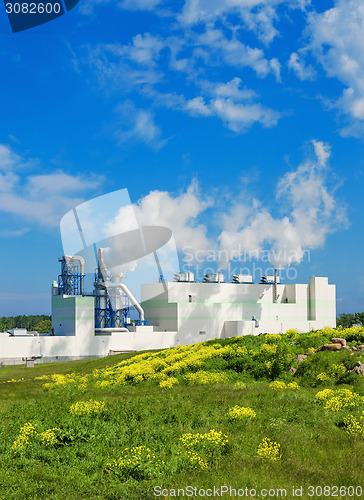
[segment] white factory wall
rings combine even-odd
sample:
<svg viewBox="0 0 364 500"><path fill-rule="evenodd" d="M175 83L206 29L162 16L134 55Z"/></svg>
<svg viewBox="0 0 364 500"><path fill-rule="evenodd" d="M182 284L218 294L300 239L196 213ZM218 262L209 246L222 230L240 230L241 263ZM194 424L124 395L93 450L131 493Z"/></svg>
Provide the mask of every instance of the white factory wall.
<svg viewBox="0 0 364 500"><path fill-rule="evenodd" d="M76 331L81 335L93 335L94 331L95 315L94 317L95 302L94 297L73 296L61 295L52 295L52 327L57 336L74 336Z"/></svg>
<svg viewBox="0 0 364 500"><path fill-rule="evenodd" d="M0 360L35 356L52 357L74 357L105 356L111 351L133 351L173 347L179 344L185 345L215 338L223 338L241 335L265 333L283 333L290 328L296 328L302 331L321 328L325 326L336 327L335 286L328 284L328 278L310 278L310 284L277 285L277 303L273 301L274 286L265 284L197 283L163 283L142 285L141 294L146 317L154 327L131 327L134 331L95 335L94 326L94 298L78 296L52 296L53 327L56 336L21 336L11 337L6 333L0 334Z"/></svg>
<svg viewBox="0 0 364 500"><path fill-rule="evenodd" d="M296 328L302 331L307 331L327 326L336 327L335 285L328 285L328 278L311 278L310 285L305 284L277 285L277 303L273 301L273 285L261 284L201 283L188 283L184 282L142 285L142 305L149 320L159 330L167 330L176 324L178 333L178 341L183 344L187 344L213 338L222 338L239 335L266 333L283 333L290 328ZM252 321L253 316L256 321Z"/></svg>
<svg viewBox="0 0 364 500"><path fill-rule="evenodd" d="M137 332L127 332L113 333L108 335L85 337L83 335L70 337L31 336L23 337L11 337L6 333L0 333L0 361L4 361L14 359L29 358L33 356L41 356L45 358L66 357L72 357L105 356L111 352L130 351L136 351L150 349L156 349L173 347L178 344L176 340L177 332L144 332L142 329Z"/></svg>

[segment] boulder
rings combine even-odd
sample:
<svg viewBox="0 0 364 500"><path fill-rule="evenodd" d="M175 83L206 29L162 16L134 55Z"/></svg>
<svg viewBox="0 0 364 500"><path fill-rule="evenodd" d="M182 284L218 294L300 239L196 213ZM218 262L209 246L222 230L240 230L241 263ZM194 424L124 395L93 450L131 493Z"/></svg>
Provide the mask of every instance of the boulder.
<svg viewBox="0 0 364 500"><path fill-rule="evenodd" d="M301 362L305 360L307 357L307 355L305 354L299 354L301 355L297 355L296 360L297 362Z"/></svg>
<svg viewBox="0 0 364 500"><path fill-rule="evenodd" d="M357 375L364 376L364 364L357 362L354 366L352 370L349 370L349 372L359 374Z"/></svg>
<svg viewBox="0 0 364 500"><path fill-rule="evenodd" d="M327 351L337 351L342 349L342 344L340 343L335 343L331 344L325 344L322 346L318 348L318 350Z"/></svg>
<svg viewBox="0 0 364 500"><path fill-rule="evenodd" d="M351 350L354 351L358 351L359 349L358 348L353 346L352 348L351 346Z"/></svg>
<svg viewBox="0 0 364 500"><path fill-rule="evenodd" d="M333 338L331 339L332 343L340 343L344 348L346 345L346 339L342 338Z"/></svg>
<svg viewBox="0 0 364 500"><path fill-rule="evenodd" d="M364 350L364 345L360 345L358 348L362 350L363 348Z"/></svg>
<svg viewBox="0 0 364 500"><path fill-rule="evenodd" d="M288 372L288 373L293 375L297 372L297 368L293 367L291 367Z"/></svg>

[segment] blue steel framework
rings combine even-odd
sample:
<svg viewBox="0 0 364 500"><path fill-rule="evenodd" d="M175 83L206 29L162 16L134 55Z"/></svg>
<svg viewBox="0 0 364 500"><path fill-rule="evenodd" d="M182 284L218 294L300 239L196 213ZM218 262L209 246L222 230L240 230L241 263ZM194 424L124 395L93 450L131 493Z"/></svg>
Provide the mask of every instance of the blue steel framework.
<svg viewBox="0 0 364 500"><path fill-rule="evenodd" d="M107 301L106 308L100 307L101 297L96 295L95 300L95 328L111 328L123 326L123 327L127 327L129 315L130 306L125 304L123 309L113 310L109 297L105 300Z"/></svg>
<svg viewBox="0 0 364 500"><path fill-rule="evenodd" d="M61 262L61 273L58 277L58 291L59 295L80 295L83 287L84 274L80 274L78 264L69 264L64 256L63 258L58 260Z"/></svg>
<svg viewBox="0 0 364 500"><path fill-rule="evenodd" d="M122 326L126 328L128 324L130 305L129 299L124 297L123 309L113 309L111 302L105 287L105 295L95 295L95 328L113 328ZM103 288L104 279L99 267L95 273L95 286L99 285ZM105 302L106 297L106 308L102 306L101 302Z"/></svg>

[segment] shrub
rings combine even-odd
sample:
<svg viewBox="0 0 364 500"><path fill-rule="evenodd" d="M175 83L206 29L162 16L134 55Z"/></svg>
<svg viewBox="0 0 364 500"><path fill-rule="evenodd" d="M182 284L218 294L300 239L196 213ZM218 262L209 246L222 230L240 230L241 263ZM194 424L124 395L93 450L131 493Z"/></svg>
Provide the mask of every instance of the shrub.
<svg viewBox="0 0 364 500"><path fill-rule="evenodd" d="M245 407L237 405L229 409L228 414L228 415L232 420L248 418L254 418L256 417L256 413L253 409L249 407Z"/></svg>
<svg viewBox="0 0 364 500"><path fill-rule="evenodd" d="M294 362L295 356L292 352L290 347L284 344L277 345L278 346L272 362L270 373L270 378L274 380L282 374L287 372Z"/></svg>
<svg viewBox="0 0 364 500"><path fill-rule="evenodd" d="M179 383L178 379L174 377L169 377L165 380L160 381L159 386L159 387L164 388L171 388L175 385Z"/></svg>
<svg viewBox="0 0 364 500"><path fill-rule="evenodd" d="M155 454L146 446L138 446L140 447L125 448L122 452L120 457L118 460L114 460L106 465L105 471L109 474L115 475L121 479L125 480L132 478L138 481L148 479L152 479L159 476L163 472L164 466L164 462L156 458Z"/></svg>
<svg viewBox="0 0 364 500"><path fill-rule="evenodd" d="M259 445L258 448L257 453L260 457L268 459L272 461L277 461L281 459L280 448L280 444L271 440L270 438L266 437L265 437Z"/></svg>
<svg viewBox="0 0 364 500"><path fill-rule="evenodd" d="M80 401L75 403L71 405L70 409L70 413L74 416L80 416L85 415L89 416L103 413L106 409L105 401L96 401L91 399L88 401Z"/></svg>
<svg viewBox="0 0 364 500"><path fill-rule="evenodd" d="M189 373L184 376L184 380L190 385L199 384L210 384L226 382L229 378L223 373L216 373L203 371L199 371L195 373Z"/></svg>
<svg viewBox="0 0 364 500"><path fill-rule="evenodd" d="M221 456L228 441L227 436L220 431L212 429L206 433L198 433L194 434L190 433L183 434L180 440L182 447L180 454L189 463L189 467L196 470L200 470L207 469L214 460Z"/></svg>

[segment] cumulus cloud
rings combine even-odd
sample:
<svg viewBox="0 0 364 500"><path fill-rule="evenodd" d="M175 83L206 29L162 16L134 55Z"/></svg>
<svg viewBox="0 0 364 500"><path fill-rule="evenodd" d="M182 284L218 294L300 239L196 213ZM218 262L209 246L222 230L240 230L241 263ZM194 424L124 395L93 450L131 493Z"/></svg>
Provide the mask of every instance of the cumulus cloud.
<svg viewBox="0 0 364 500"><path fill-rule="evenodd" d="M251 198L246 191L242 191L241 196L231 196L228 210L222 209L221 200L223 196L207 197L194 181L186 192L175 195L165 191L153 191L133 205L135 214L140 225L169 227L172 231L178 248L191 263L194 255L196 259L213 251L220 266L225 266L230 260L239 258L243 260L248 255L258 258L264 253L268 254L271 264L277 267L283 267L294 262L300 263L305 251L323 247L329 234L347 227L348 223L345 207L336 196L336 186L331 182L332 174L329 167L330 145L314 139L310 144L312 152L297 168L288 172L278 181L275 191L276 205L269 204L265 206L262 202ZM211 214L217 228L217 234L211 235ZM113 227L117 232L117 219Z"/></svg>
<svg viewBox="0 0 364 500"><path fill-rule="evenodd" d="M207 251L210 247L211 243L207 236L207 226L199 222L199 218L204 211L212 205L212 201L201 193L196 182L193 182L185 192L174 196L165 191L153 191L139 201L134 207L136 216L140 225L161 225L170 228L173 232L178 250L188 245L194 251Z"/></svg>
<svg viewBox="0 0 364 500"><path fill-rule="evenodd" d="M276 125L280 114L262 104L252 90L242 88L240 77L233 77L230 82L219 83L211 81L208 85L206 76L212 68L229 66L239 70L239 76L242 69L249 68L261 79L272 75L277 82L281 82L281 64L277 58L267 58L262 48L247 45L242 41L238 30L206 24L202 30L177 28L174 35L164 37L148 32L134 36L129 44L110 43L88 48L87 63L93 67L103 88L108 92L113 91L125 93L137 92L145 98L150 99L154 108L165 106L188 114L195 117L209 116L219 118L225 126L237 133L245 133L256 121L267 128ZM177 72L177 77L183 77L184 90L179 95L171 93L165 84L170 81L170 71ZM224 91L223 85L234 87L234 94L227 95ZM235 9L236 4L229 4L224 7L223 12ZM143 117L151 122L154 113L150 112L148 117L144 112ZM265 2L253 2L247 9L263 4ZM185 86L187 74L189 86ZM156 133L156 127L150 127ZM133 137L138 135L135 129ZM217 80L215 75L211 80ZM124 142L120 137L118 142ZM215 86L215 93L211 91Z"/></svg>
<svg viewBox="0 0 364 500"><path fill-rule="evenodd" d="M334 105L347 115L351 122L344 133L348 134L364 136L363 122L364 118L364 41L363 37L364 23L364 3L360 0L336 0L334 7L321 13L313 12L309 15L308 33L310 34L310 47L313 53L324 69L328 76L337 78L345 87L341 96Z"/></svg>
<svg viewBox="0 0 364 500"><path fill-rule="evenodd" d="M178 17L179 22L183 25L192 25L200 23L210 24L215 23L217 19L224 19L230 14L238 15L248 29L254 31L263 42L270 43L278 33L277 29L274 26L274 21L277 19L276 8L279 4L284 4L293 9L303 9L309 4L309 0L186 0L182 10Z"/></svg>
<svg viewBox="0 0 364 500"><path fill-rule="evenodd" d="M47 227L57 227L61 217L65 212L84 200L80 194L95 189L100 185L101 179L91 175L86 177L79 175L73 175L59 171L39 175L32 172L31 166L37 163L33 160L25 158L14 152L8 145L0 144L0 213L21 218L22 226L25 221ZM2 235L19 236L30 229L3 229Z"/></svg>
<svg viewBox="0 0 364 500"><path fill-rule="evenodd" d="M330 181L327 164L331 150L328 145L319 141L312 141L314 152L314 157L306 160L295 170L286 173L279 181L276 188L276 200L282 208L282 216L276 217L265 207L256 201L248 205L244 203L238 203L223 218L224 228L219 237L220 246L231 254L239 248L258 256L268 246L271 263L278 267L288 265L292 262L300 262L305 251L323 246L329 234L345 227L348 223L344 207L335 197L335 186L330 186Z"/></svg>
<svg viewBox="0 0 364 500"><path fill-rule="evenodd" d="M153 191L133 205L136 219L141 226L164 226L172 230L177 246L188 262L198 261L203 256L208 259L211 251L219 265L225 267L228 262L240 258L243 262L247 255L258 259L263 255L268 255L271 264L278 267L300 262L306 251L324 246L328 235L348 226L345 208L336 195L336 186L331 182L332 176L329 165L330 151L329 145L320 141L314 140L310 142L311 152L299 166L283 175L277 183L275 190L275 206L270 203L265 205L260 201L251 198L246 190L242 190L240 198L236 193L230 196L217 192L212 196L206 196L194 181L186 191L175 195L165 191ZM122 231L122 224L125 224L125 208L123 208L110 226L115 233ZM225 211L226 204L220 202L224 199L229 199L229 209ZM211 219L216 228L212 231Z"/></svg>
<svg viewBox="0 0 364 500"><path fill-rule="evenodd" d="M272 127L276 124L280 116L278 112L270 108L264 106L256 101L256 94L252 91L242 87L242 82L240 78L235 78L229 82L212 84L207 82L202 82L202 87L211 97L206 100L201 96L188 101L184 105L184 109L192 115L204 117L209 116L215 116L219 117L227 128L237 133L244 133L255 123L259 123L264 127Z"/></svg>
<svg viewBox="0 0 364 500"><path fill-rule="evenodd" d="M142 34L138 34L132 38L132 42L128 45L124 45L116 43L112 44L107 44L105 47L113 54L121 57L123 56L139 64L146 66L155 66L160 54L165 46L165 42L158 36L152 35L148 32Z"/></svg>
<svg viewBox="0 0 364 500"><path fill-rule="evenodd" d="M258 77L264 77L271 73L275 75L278 81L280 80L280 66L277 59L269 60L265 58L263 49L251 47L243 43L233 34L231 38L227 38L224 34L222 30L207 28L205 32L196 38L196 43L200 46L205 47L209 58L213 59L215 65L219 56L227 64L238 68L247 67L251 67L256 73Z"/></svg>

